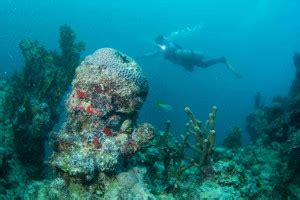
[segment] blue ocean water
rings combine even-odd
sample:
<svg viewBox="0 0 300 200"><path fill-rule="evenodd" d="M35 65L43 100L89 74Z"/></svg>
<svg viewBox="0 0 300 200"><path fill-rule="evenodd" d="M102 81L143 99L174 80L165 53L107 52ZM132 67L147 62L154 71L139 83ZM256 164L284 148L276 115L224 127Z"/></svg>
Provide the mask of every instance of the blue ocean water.
<svg viewBox="0 0 300 200"><path fill-rule="evenodd" d="M183 67L170 63L162 58L148 59L140 62L150 84L150 92L146 102L140 113L140 120L149 122L155 125L158 130L163 129L166 120L172 120L172 132L180 134L187 119L183 111L184 106L190 106L199 118L205 120L212 105L216 105L218 109L217 129L217 141L222 141L229 129L233 126L245 127L245 118L253 109L253 96L260 91L267 102L276 95L286 95L294 74L292 59L293 52L299 50L300 20L299 8L300 4L299 0L247 0L243 1L233 0L224 1L220 0L186 1L172 0L160 1L156 0L146 1L133 0L129 1L117 1L47 0L43 1L31 0L1 0L0 5L0 20L1 24L0 39L0 73L9 73L23 66L23 60L17 43L24 38L31 38L39 40L48 48L53 49L57 48L58 32L58 27L63 24L68 24L75 30L78 39L86 42L87 47L83 57L102 47L110 47L115 48L133 57L152 51L154 47L153 39L160 34L168 35L175 31L201 25L200 29L186 36L175 38L175 42L186 48L203 51L207 58L226 56L242 75L243 79L237 79L223 65L217 65L207 69L197 69L192 72L185 71ZM156 107L155 102L159 100L171 104L175 110L167 112ZM244 130L245 139L248 136Z"/></svg>

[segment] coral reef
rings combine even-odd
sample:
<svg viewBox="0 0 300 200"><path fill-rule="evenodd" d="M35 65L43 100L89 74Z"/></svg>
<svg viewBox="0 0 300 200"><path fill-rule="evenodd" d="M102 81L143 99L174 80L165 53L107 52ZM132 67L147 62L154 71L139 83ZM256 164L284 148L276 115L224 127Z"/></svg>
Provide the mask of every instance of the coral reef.
<svg viewBox="0 0 300 200"><path fill-rule="evenodd" d="M75 34L69 26L65 25L60 27L60 42L61 52L59 53L47 50L36 41L27 39L22 40L19 44L25 62L25 66L11 76L0 77L0 98L1 102L0 109L1 114L0 117L0 141L1 139L0 147L1 151L0 156L1 163L0 170L0 182L1 180L0 194L11 198L19 198L24 192L27 183L34 179L42 179L49 172L45 163L45 144L49 133L57 122L62 108L60 104L61 99L71 83L75 73L75 69L78 65L80 57L80 52L84 47L83 43L75 43Z"/></svg>
<svg viewBox="0 0 300 200"><path fill-rule="evenodd" d="M249 132L252 143L244 147L241 146L241 130L238 128L233 128L224 142L224 147L215 147L209 163L200 167L192 164L196 163L194 158L185 158L191 155L191 151L184 155L180 149L185 144L192 149L196 149L198 141L195 146L187 142L180 143L169 134L170 130L170 122L167 123L166 130L154 139L152 144L142 151L136 154L132 159L134 165L140 165L144 164L148 170L148 179L153 192L163 199L184 199L188 198L195 199L226 199L230 198L239 199L299 199L300 183L299 177L300 171L299 167L300 163L299 157L300 151L300 96L298 91L294 94L287 98L279 97L275 97L270 105L266 106L261 100L261 95L256 95L255 100L255 111L247 117L247 129ZM187 128L192 124L193 127L199 123L187 108L187 113L192 119ZM184 170L179 179L177 175L181 170L180 166L188 166ZM188 141L187 134L183 134L183 141ZM191 131L191 134L196 136L194 127Z"/></svg>
<svg viewBox="0 0 300 200"><path fill-rule="evenodd" d="M74 34L68 26L62 26L60 36L61 53L47 51L35 41L25 40L20 44L25 60L25 69L9 79L0 76L0 199L160 199L299 199L300 183L300 123L299 54L295 54L296 77L291 87L289 97L275 97L269 106L262 101L262 96L259 92L254 98L255 110L246 119L248 132L251 140L250 144L242 146L241 139L242 133L240 127L231 128L221 147L215 144L217 107L213 106L205 123L199 121L189 107L183 109L189 120L181 136L171 133L171 122L167 121L165 130L155 134L153 125L147 123L137 124L138 114L148 94L148 83L139 65L130 57L116 50L109 48L99 49L79 64L79 53L84 47L83 43L76 43ZM72 79L73 83L66 100L67 118L60 131L51 133L51 144L54 151L48 163L53 167L54 174L40 180L32 180L42 169L45 138L57 120L60 109L59 102ZM24 167L26 162L31 167Z"/></svg>
<svg viewBox="0 0 300 200"><path fill-rule="evenodd" d="M17 197L25 191L26 185L25 183L29 180L14 150L14 142L13 137L12 126L9 120L5 118L5 112L7 112L4 105L5 103L5 99L8 89L7 79L1 76L0 81L0 199L6 199L9 197Z"/></svg>
<svg viewBox="0 0 300 200"><path fill-rule="evenodd" d="M253 146L250 146L253 148L252 152L259 152L259 154L249 154L252 160L258 160L258 156L261 155L259 161L265 165L264 167L259 167L255 170L261 172L263 168L267 176L272 177L267 180L268 184L272 184L273 188L268 191L270 196L276 194L282 198L286 198L286 195L290 195L291 197L296 198L295 194L289 189L290 187L295 189L300 186L300 181L295 177L299 176L299 164L300 134L299 129L300 120L299 116L300 112L299 96L294 97L296 98L286 99L283 101L279 101L276 97L271 105L260 110L264 117L258 116L257 118L257 111L251 114L254 120L248 121L250 127L257 127L257 130L261 130ZM260 123L262 119L265 122ZM261 124L265 124L262 128Z"/></svg>
<svg viewBox="0 0 300 200"><path fill-rule="evenodd" d="M54 52L48 51L37 42L27 39L21 41L19 45L25 60L25 66L21 71L14 74L9 80L9 87L4 104L8 112L5 113L6 118L10 119L12 124L14 144L14 148L20 160L27 169L27 174L35 178L41 176L41 172L44 160L44 143L53 126L58 120L59 114L61 110L60 105L60 101L70 84L75 72L75 69L79 62L79 52L83 50L83 43L75 43L75 35L70 27L65 25L60 27L60 45L62 52L59 54Z"/></svg>
<svg viewBox="0 0 300 200"><path fill-rule="evenodd" d="M216 117L217 107L213 105L211 113L209 113L208 119L205 123L203 128L202 125L201 121L197 120L190 109L187 106L184 110L189 117L191 119L189 124L186 124L187 128L187 129L186 133L182 136L183 141L182 148L188 147L193 149L198 155L197 156L197 161L196 162L200 167L207 163L209 163L212 154L213 148L215 141L215 133ZM196 146L194 146L188 143L189 136L191 133L195 136ZM191 125L191 128L188 127Z"/></svg>
<svg viewBox="0 0 300 200"><path fill-rule="evenodd" d="M275 97L270 106L262 106L249 115L247 119L247 127L253 143L254 144L245 149L248 153L245 154L244 158L240 160L242 163L246 161L252 172L260 174L259 186L266 189L265 193L260 193L260 195L274 198L275 196L282 199L289 198L299 199L299 196L300 180L299 180L300 168L299 154L300 146L300 91L298 87L299 79L299 54L295 54L294 61L296 68L296 77L290 89L290 96L287 98ZM272 185L272 188L267 189L265 185ZM254 166L253 162L258 162Z"/></svg>
<svg viewBox="0 0 300 200"><path fill-rule="evenodd" d="M238 127L233 127L230 131L226 138L224 140L223 145L228 148L231 149L237 149L241 147L242 145L241 137L242 137L241 129Z"/></svg>
<svg viewBox="0 0 300 200"><path fill-rule="evenodd" d="M78 73L73 83L73 89L68 100L69 118L59 135L55 135L54 143L58 145L51 162L61 177L47 181L34 182L26 189L25 199L103 199L181 199L193 196L194 198L211 197L204 185L199 191L199 184L203 178L203 173L207 176L212 165L212 150L214 142L211 138L208 144L209 135L215 127L216 107L213 107L205 126L201 127L199 122L188 108L184 109L192 121L187 126L186 135L193 134L196 142L207 142L207 145L198 146L190 144L184 135L179 143L170 133L170 121L166 125L166 130L152 139L153 129L147 123L137 126L124 118L124 122L117 130L110 127L111 134L104 134L102 123L108 123L108 118L96 113L90 114L84 108L74 114L75 104L70 105L71 99L79 103L82 99L77 96L76 84L82 77ZM100 133L100 142L94 143L90 133ZM128 117L137 117L131 113L135 110L122 109ZM77 126L78 119L86 119L84 126ZM73 131L65 132L68 125L74 125ZM195 155L190 155L185 149L191 149L195 151ZM92 67L84 61L80 67ZM89 120L94 120L102 127L96 126ZM138 143L137 147L131 148L132 142ZM200 149L205 156L205 162L203 156L199 157ZM231 193L226 194L219 194L219 196L228 197ZM102 49L106 54L106 51L115 52L111 49ZM122 145L127 148L131 151L124 151ZM73 150L77 153L78 157L74 157ZM201 140L195 138L202 136ZM87 98L93 93L88 93ZM114 162L109 158L114 157ZM222 192L220 187L216 189ZM100 64L99 68L105 67ZM74 120L73 115L77 116ZM82 72L79 66L78 70Z"/></svg>
<svg viewBox="0 0 300 200"><path fill-rule="evenodd" d="M295 78L290 89L290 96L292 97L296 97L294 96L299 95L300 91L300 55L299 53L295 53L294 56L294 64L296 69Z"/></svg>
<svg viewBox="0 0 300 200"><path fill-rule="evenodd" d="M178 142L170 133L170 121L166 125L166 130L154 138L150 144L132 157L131 161L132 166L143 166L147 168L148 184L152 191L161 198L174 199L184 199L188 198L197 199L225 199L233 197L237 199L250 198L267 198L283 197L284 181L288 181L291 176L290 165L294 165L298 163L289 163L288 157L282 158L283 150L279 143L274 142L270 145L265 145L260 136L256 143L245 147L241 147L241 130L236 127L232 129L224 142L224 147L213 147L214 140L209 139L209 134L215 127L216 108L214 106L209 116L208 120L203 127L199 126L202 123L196 119L188 107L185 110L191 120L186 126L187 130L182 136L182 141ZM191 135L195 136L195 140L189 140ZM211 145L212 152L208 154ZM207 158L203 163L203 157ZM207 141L207 145L202 144ZM196 145L202 142L201 145Z"/></svg>
<svg viewBox="0 0 300 200"><path fill-rule="evenodd" d="M196 183L198 184L207 172L205 171L210 168L213 163L212 159L214 143L216 116L217 108L214 106L206 122L202 124L194 115L188 106L184 110L190 120L186 125L184 134L181 135L181 141L177 140L170 132L171 126L171 122L167 120L165 131L155 136L153 140L145 146L130 159L129 167L140 166L144 166L148 172L147 176L148 184L154 194L158 194L160 199L177 199L186 198L186 195L194 195L199 197L197 193L192 192L192 188L190 186Z"/></svg>
<svg viewBox="0 0 300 200"><path fill-rule="evenodd" d="M124 168L126 161L139 149L153 137L154 129L151 125L146 123L137 125L137 120L138 112L142 105L148 93L148 83L141 70L135 61L126 55L116 50L107 48L97 50L92 56L87 56L76 70L76 76L72 85L73 86L66 103L68 115L67 120L60 132L52 135L54 153L50 161L56 172L67 182L82 187L93 186L97 188L102 187L101 191L106 190L111 181L108 181ZM119 174L116 179L124 180L125 174ZM140 189L131 189L140 191L143 187L139 184ZM122 186L130 189L128 184ZM126 177L134 175L128 174ZM113 193L118 192L114 189Z"/></svg>
<svg viewBox="0 0 300 200"><path fill-rule="evenodd" d="M280 187L280 181L287 175L284 173L288 172L286 162L281 162L280 159L281 154L276 150L274 150L275 146L273 148L269 147L265 147L261 144L259 145L251 145L247 147L238 149L229 149L222 147L218 147L214 150L216 155L215 162L200 187L201 191L208 183L214 187L206 187L206 193L212 194L216 190L223 192L218 195L222 195L222 198L227 195L237 198L270 199L274 199L278 196L281 200L281 193L276 190L276 187Z"/></svg>
<svg viewBox="0 0 300 200"><path fill-rule="evenodd" d="M80 69L87 66L92 67L85 60L78 69L77 76L73 83L73 89L67 102L69 118L59 135L55 135L54 144L56 151L53 157L52 163L62 178L58 178L51 181L37 182L28 187L26 194L27 199L44 197L48 198L123 199L255 199L299 199L299 152L300 142L299 119L300 105L299 96L292 98L275 97L271 105L266 106L255 98L256 109L247 119L247 126L250 131L252 143L246 146L241 146L241 129L237 127L231 129L222 146L214 146L216 115L217 107L213 107L205 123L200 122L187 106L184 110L190 120L186 125L180 141L171 134L171 122L167 121L165 130L156 135L151 139L153 132L149 124L136 125L137 111L141 104L122 103L121 106L100 106L106 108L100 110L92 101L104 94L109 97L104 86L95 92L91 89L102 81L97 72L89 73L93 78L88 81L80 81L87 71ZM111 126L109 117L114 108L122 113L121 122ZM108 144L113 148L104 153L104 149L107 141L114 141ZM146 92L136 93L137 97L143 99ZM116 162L111 163L107 157L114 156ZM134 137L134 131L140 132L139 137ZM132 81L136 87L140 81ZM98 134L96 142L92 134ZM119 77L119 73L108 80ZM102 156L100 160L96 158L98 154ZM103 49L106 51L115 52L110 49ZM136 145L140 140L143 145ZM137 107L131 107L127 105L137 105ZM107 66L100 64L100 68ZM129 87L128 83L122 86ZM129 100L134 101L136 97ZM123 139L118 140L121 135ZM114 86L114 82L109 84Z"/></svg>
<svg viewBox="0 0 300 200"><path fill-rule="evenodd" d="M67 183L63 178L57 178L53 180L37 181L31 184L27 189L24 196L24 200L37 199L147 199L152 200L156 199L152 193L149 190L147 185L144 181L144 176L147 171L143 168L136 168L138 167L132 169L127 172L122 172L118 174L115 178L111 179L106 178L103 182L105 181L106 187L105 193L99 185L95 184L88 187L81 187L79 185L72 183Z"/></svg>

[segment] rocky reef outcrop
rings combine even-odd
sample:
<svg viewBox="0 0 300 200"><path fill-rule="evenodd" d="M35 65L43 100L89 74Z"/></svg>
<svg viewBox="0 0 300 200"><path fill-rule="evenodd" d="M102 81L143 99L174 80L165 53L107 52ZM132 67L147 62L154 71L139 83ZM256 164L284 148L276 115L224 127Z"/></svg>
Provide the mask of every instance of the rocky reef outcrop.
<svg viewBox="0 0 300 200"><path fill-rule="evenodd" d="M104 48L98 50L93 54L85 58L85 59L76 70L76 76L73 82L71 91L66 103L68 115L67 120L60 131L61 132L52 134L53 141L52 142L54 153L50 161L56 172L68 183L78 184L78 187L87 187L88 185L96 188L102 193L114 178L116 174L123 171L126 164L126 160L152 138L154 134L154 127L147 123L137 125L138 112L143 104L148 92L148 83L139 66L135 61L126 55L116 50L108 48ZM99 190L99 186L104 188ZM123 176L118 175L119 178Z"/></svg>
<svg viewBox="0 0 300 200"><path fill-rule="evenodd" d="M256 164L251 166L251 170L254 171L265 174L264 180L270 183L259 184L260 188L267 185L273 185L273 188L269 188L267 192L260 194L263 195L276 196L282 199L289 198L299 199L300 182L298 177L300 173L300 164L299 160L300 150L300 86L299 78L300 56L296 53L294 56L294 62L296 69L296 75L291 87L290 90L289 96L285 97L275 97L270 105L256 107L256 110L248 116L247 121L248 132L249 132L253 144L244 150L248 151L247 154L244 158L252 159ZM251 153L248 150L252 148Z"/></svg>

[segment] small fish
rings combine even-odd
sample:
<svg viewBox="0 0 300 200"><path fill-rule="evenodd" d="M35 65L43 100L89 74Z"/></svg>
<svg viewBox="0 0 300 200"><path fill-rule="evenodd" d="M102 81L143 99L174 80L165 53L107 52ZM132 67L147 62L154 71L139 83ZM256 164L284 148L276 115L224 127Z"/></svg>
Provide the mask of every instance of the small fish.
<svg viewBox="0 0 300 200"><path fill-rule="evenodd" d="M157 107L162 109L166 111L173 111L173 107L171 105L158 101L157 100L156 105Z"/></svg>

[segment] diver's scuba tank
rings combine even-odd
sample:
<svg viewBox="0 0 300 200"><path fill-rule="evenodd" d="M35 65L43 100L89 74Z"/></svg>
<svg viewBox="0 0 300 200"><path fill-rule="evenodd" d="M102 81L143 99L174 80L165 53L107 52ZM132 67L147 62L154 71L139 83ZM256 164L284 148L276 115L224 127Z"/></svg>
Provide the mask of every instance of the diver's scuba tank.
<svg viewBox="0 0 300 200"><path fill-rule="evenodd" d="M195 62L199 62L198 61L203 59L203 56L201 52L197 51L190 50L186 49L178 49L174 54L175 59L179 61L191 63Z"/></svg>

